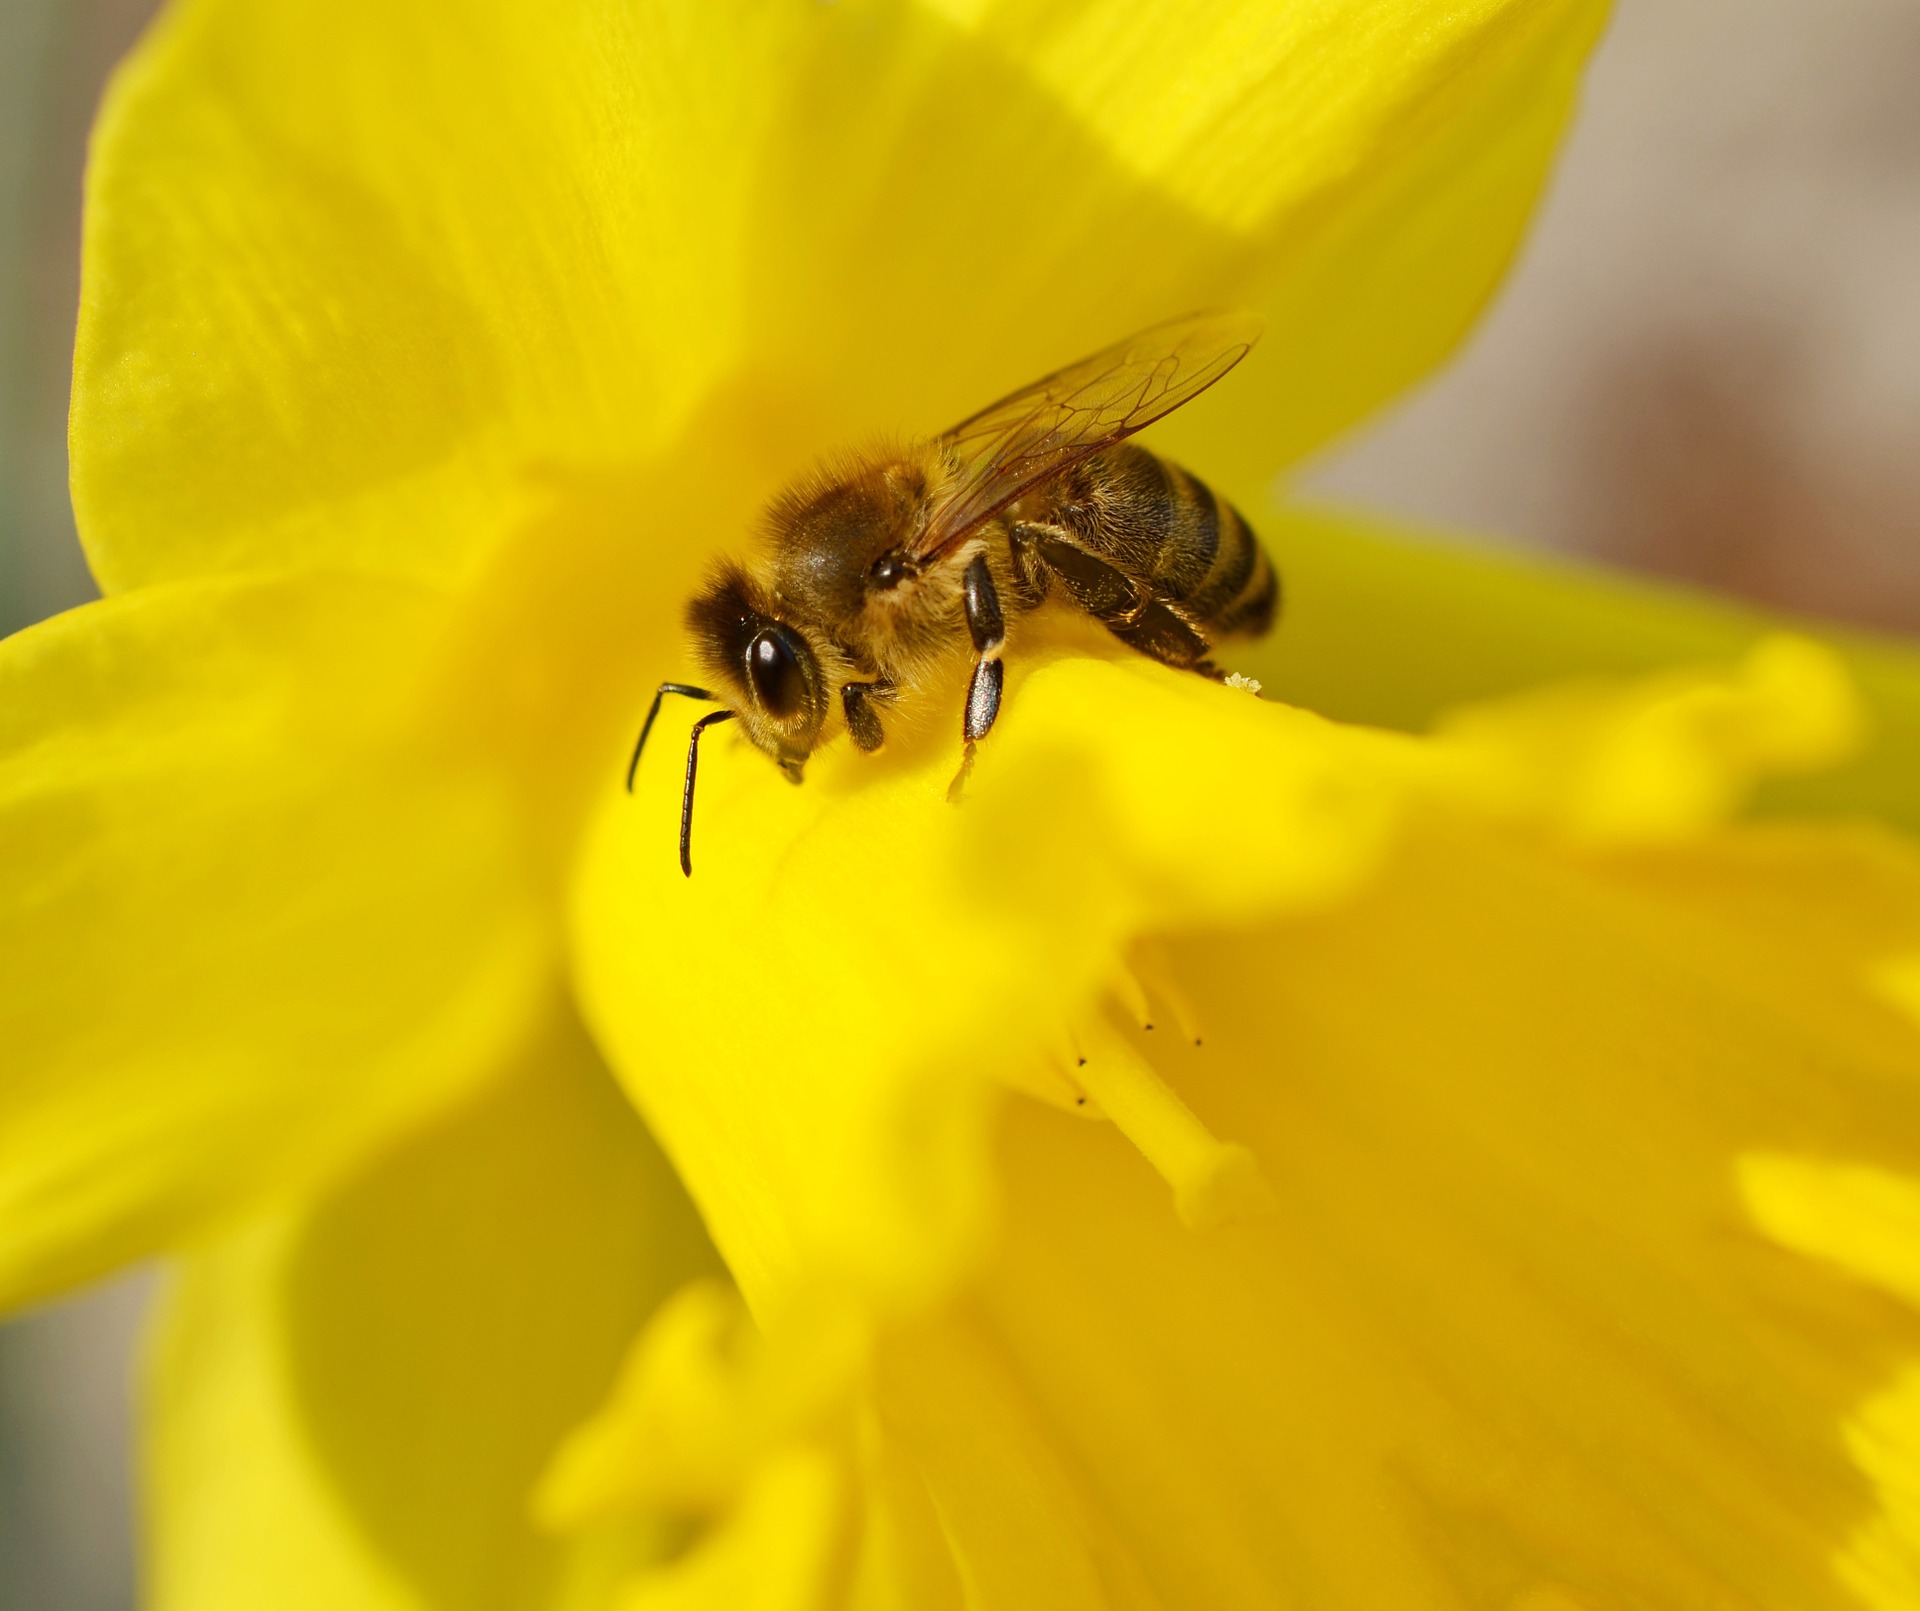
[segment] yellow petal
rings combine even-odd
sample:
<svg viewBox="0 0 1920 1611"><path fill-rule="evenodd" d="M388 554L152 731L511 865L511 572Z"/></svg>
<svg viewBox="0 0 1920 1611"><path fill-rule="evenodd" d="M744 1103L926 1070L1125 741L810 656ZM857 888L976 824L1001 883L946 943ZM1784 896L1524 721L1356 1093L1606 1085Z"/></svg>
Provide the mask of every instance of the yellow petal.
<svg viewBox="0 0 1920 1611"><path fill-rule="evenodd" d="M1568 843L1593 847L1685 841L1719 824L1744 805L1756 780L1770 773L1819 771L1849 758L1859 746L1864 721L1851 683L1836 655L1809 639L1779 634L1755 645L1732 680L1709 669L1680 670L1645 680L1628 699L1603 680L1557 685L1492 706L1466 709L1442 719L1436 734L1483 786L1480 809L1547 818Z"/></svg>
<svg viewBox="0 0 1920 1611"><path fill-rule="evenodd" d="M1920 1310L1920 1178L1854 1162L1760 1151L1740 1160L1739 1186L1757 1225L1781 1244L1820 1259ZM1838 1567L1841 1575L1874 1611L1912 1605L1920 1587L1920 1417L1920 1365L1906 1363L1889 1389L1875 1394L1847 1421L1847 1446L1856 1466L1874 1482L1881 1509L1854 1528Z"/></svg>
<svg viewBox="0 0 1920 1611"><path fill-rule="evenodd" d="M1871 1611L1899 1611L1920 1601L1920 1510L1913 1473L1920 1464L1920 1369L1907 1368L1892 1388L1870 1400L1848 1424L1848 1447L1856 1463L1878 1488L1881 1510L1855 1530L1836 1570Z"/></svg>
<svg viewBox="0 0 1920 1611"><path fill-rule="evenodd" d="M713 1258L683 1193L574 1026L559 1025L506 1083L376 1162L318 1203L249 1229L187 1262L167 1294L148 1374L150 1593L159 1611L481 1608L603 1608L623 1574L671 1541L657 1532L609 1529L559 1540L534 1527L530 1503L536 1478L562 1436L604 1393L628 1338L655 1302Z"/></svg>
<svg viewBox="0 0 1920 1611"><path fill-rule="evenodd" d="M1882 1394L1920 1369L1920 1315L1867 1299L1834 1275L1827 1259L1912 1293L1913 1168L1920 1163L1920 1035L1880 1007L1838 956L1810 969L1806 931L1851 933L1855 954L1920 930L1920 859L1876 836L1776 831L1609 864L1536 853L1460 828L1417 834L1371 895L1338 913L1169 945L1209 1030L1203 1049L1139 1039L1208 1124L1252 1149L1279 1202L1276 1214L1196 1237L1179 1226L1159 1182L1113 1133L1017 1102L1004 1131L1005 1235L974 1303L893 1343L877 1387L879 1410L920 1464L968 1579L1005 1585L981 1605L1074 1603L1023 1594L1024 1538L995 1501L1034 1483L1072 1496L1054 1542L1110 1581L1125 1562L1166 1606L1852 1606L1863 1559L1915 1561L1911 1392L1899 1417ZM1748 1149L1788 1141L1849 1162L1818 1180L1810 1166L1754 1168ZM1746 1202L1770 1234L1824 1262L1788 1255L1757 1235Z"/></svg>
<svg viewBox="0 0 1920 1611"><path fill-rule="evenodd" d="M842 1313L826 1312L816 1327L786 1327L777 1352L768 1352L748 1323L737 1293L719 1281L702 1281L679 1293L654 1316L629 1357L611 1401L569 1437L542 1483L536 1504L552 1526L563 1528L628 1511L714 1512L738 1500L763 1461L803 1435L844 1397L846 1386L864 1362L867 1339Z"/></svg>
<svg viewBox="0 0 1920 1611"><path fill-rule="evenodd" d="M1871 971L1870 982L1880 997L1920 1022L1920 954L1900 954L1883 959Z"/></svg>
<svg viewBox="0 0 1920 1611"><path fill-rule="evenodd" d="M450 32L435 14L361 1L274 6L187 0L123 71L100 121L90 188L73 434L77 511L96 571L107 588L205 571L314 562L442 576L470 571L537 503L534 475L624 472L719 434L746 452L759 496L807 458L872 428L932 431L1012 386L1155 318L1208 302L1256 302L1275 328L1230 405L1206 403L1217 474L1245 489L1406 384L1455 342L1504 265L1544 175L1603 7L1595 0L1287 6L1232 0L1176 10L1123 0L977 6L668 4L637 13L592 0L491 0ZM669 558L696 548L677 527L637 520L627 538Z"/></svg>
<svg viewBox="0 0 1920 1611"><path fill-rule="evenodd" d="M681 1170L775 1347L809 1303L835 1293L879 1328L869 1403L940 1519L948 1567L979 1605L1570 1605L1702 1604L1787 1583L1790 1603L1845 1603L1833 1564L1874 1508L1844 1431L1906 1334L1860 1323L1817 1270L1770 1276L1737 1200L1739 1158L1768 1137L1820 1138L1882 1168L1920 1158L1920 1037L1880 996L1876 969L1920 938L1920 868L1907 848L1859 829L1732 835L1718 825L1757 770L1840 753L1855 717L1830 656L1782 639L1734 671L1509 702L1422 740L1339 726L1130 659L1028 654L957 810L944 799L954 748L927 740L878 759L827 751L795 791L755 751L715 743L703 768L692 880L674 862L678 757L606 802L575 881L576 966L591 1023ZM990 1174L977 1142L983 1087L995 1081L1052 1100L1010 1104L1008 1160ZM1163 1016L1165 1025L1124 1037L1100 1014L1100 998ZM1621 812L1663 768L1683 810ZM765 1462L821 1436L759 1422ZM938 1582L938 1549L918 1534L911 1571Z"/></svg>
<svg viewBox="0 0 1920 1611"><path fill-rule="evenodd" d="M1876 1168L1821 1159L1758 1152L1740 1159L1738 1177L1741 1192L1760 1227L1787 1247L1822 1258L1920 1308L1920 1182Z"/></svg>
<svg viewBox="0 0 1920 1611"><path fill-rule="evenodd" d="M902 1459L914 1465L943 1523L942 1548L953 1572L970 1590L970 1605L982 1607L1057 1607L1064 1611L1155 1611L1181 1603L1157 1595L1136 1551L1103 1511L1098 1492L1074 1454L1031 1409L1026 1388L1009 1373L1003 1349L964 1312L909 1331L890 1345L872 1389L877 1414Z"/></svg>
<svg viewBox="0 0 1920 1611"><path fill-rule="evenodd" d="M472 563L529 502L528 474L546 460L623 460L665 441L738 342L749 168L779 88L773 65L805 13L744 28L741 4L686 5L637 13L595 4L470 6L456 29L430 10L373 4L258 7L218 0L174 6L120 74L100 118L91 170L72 438L77 512L97 576L110 591L173 575L307 563L447 576Z"/></svg>
<svg viewBox="0 0 1920 1611"><path fill-rule="evenodd" d="M391 734L442 609L432 598L385 585L316 580L182 585L87 607L9 639L0 651L0 826L8 987L0 997L0 1290L17 1302L199 1233L238 1205L299 1188L469 1087L506 1057L546 987L547 954L506 801L482 780L409 756Z"/></svg>
<svg viewBox="0 0 1920 1611"><path fill-rule="evenodd" d="M1619 574L1533 558L1452 533L1426 532L1353 516L1297 508L1272 514L1263 526L1287 582L1287 616L1270 639L1232 651L1230 662L1262 680L1268 694L1340 719L1419 731L1450 706L1506 695L1549 680L1652 672L1669 666L1732 663L1786 623L1746 606ZM1867 740L1857 758L1827 771L1767 781L1758 796L1765 810L1866 811L1920 833L1920 665L1910 644L1827 628L1819 635L1843 660L1866 710Z"/></svg>
<svg viewBox="0 0 1920 1611"><path fill-rule="evenodd" d="M1299 5L1209 0L1172 7L1131 0L931 0L920 7L841 9L817 35L768 165L762 248L779 272L755 277L755 350L778 383L822 388L813 417L842 435L935 428L1129 330L1193 306L1247 303L1267 315L1270 335L1230 391L1170 421L1163 438L1179 452L1206 444L1206 471L1255 499L1273 474L1426 372L1463 334L1504 268L1540 189L1605 6L1594 1ZM804 455L840 445L830 437L796 444Z"/></svg>
<svg viewBox="0 0 1920 1611"><path fill-rule="evenodd" d="M669 1569L644 1575L616 1603L618 1611L812 1611L825 1604L834 1571L842 1504L839 1471L830 1459L818 1453L796 1452L773 1456L757 1471L737 1513Z"/></svg>

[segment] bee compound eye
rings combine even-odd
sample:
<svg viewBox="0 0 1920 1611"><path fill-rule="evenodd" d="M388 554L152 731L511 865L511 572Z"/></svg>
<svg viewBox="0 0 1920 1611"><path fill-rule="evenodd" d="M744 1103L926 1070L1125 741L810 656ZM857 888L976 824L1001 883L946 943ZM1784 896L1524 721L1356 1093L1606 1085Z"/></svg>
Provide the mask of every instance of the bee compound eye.
<svg viewBox="0 0 1920 1611"><path fill-rule="evenodd" d="M775 629L762 629L749 643L746 658L748 675L758 702L767 713L777 719L787 719L798 713L807 701L807 684L798 657L786 634Z"/></svg>

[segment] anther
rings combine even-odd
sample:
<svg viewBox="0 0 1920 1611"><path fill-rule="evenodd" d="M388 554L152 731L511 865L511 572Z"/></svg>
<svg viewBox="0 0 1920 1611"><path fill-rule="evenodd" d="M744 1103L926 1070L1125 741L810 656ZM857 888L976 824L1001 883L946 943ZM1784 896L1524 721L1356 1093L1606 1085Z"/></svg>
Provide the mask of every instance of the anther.
<svg viewBox="0 0 1920 1611"><path fill-rule="evenodd" d="M1029 1059L1016 1059L1002 1067L1000 1078L1009 1087L1062 1110L1078 1113L1089 1113L1088 1095L1078 1074L1085 1060L1078 1055L1078 1045L1069 1026L1062 1019L1035 1050L1037 1055Z"/></svg>
<svg viewBox="0 0 1920 1611"><path fill-rule="evenodd" d="M1151 1021L1151 1009L1146 988L1132 969L1123 962L1116 965L1111 982L1111 987L1121 1006L1132 1021L1149 1030L1153 1027Z"/></svg>
<svg viewBox="0 0 1920 1611"><path fill-rule="evenodd" d="M1138 940L1132 949L1132 966L1134 977L1166 1006L1181 1034L1195 1046L1202 1045L1202 1034L1198 1016L1190 997L1182 986L1164 941L1156 938Z"/></svg>

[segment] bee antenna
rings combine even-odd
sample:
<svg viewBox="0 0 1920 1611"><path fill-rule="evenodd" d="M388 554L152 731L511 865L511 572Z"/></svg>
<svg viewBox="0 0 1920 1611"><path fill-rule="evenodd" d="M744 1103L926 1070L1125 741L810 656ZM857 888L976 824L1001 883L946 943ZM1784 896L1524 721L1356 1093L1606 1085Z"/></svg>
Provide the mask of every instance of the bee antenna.
<svg viewBox="0 0 1920 1611"><path fill-rule="evenodd" d="M656 691L632 753L626 776L626 791L631 795L638 764L649 734L659 713L663 699L669 693L707 701L713 701L715 696L704 688L673 682L663 682Z"/></svg>
<svg viewBox="0 0 1920 1611"><path fill-rule="evenodd" d="M734 719L736 712L724 709L704 716L693 725L689 738L679 838L680 864L684 875L690 878L692 870L690 853L695 782L697 773L699 741L703 731L712 725Z"/></svg>

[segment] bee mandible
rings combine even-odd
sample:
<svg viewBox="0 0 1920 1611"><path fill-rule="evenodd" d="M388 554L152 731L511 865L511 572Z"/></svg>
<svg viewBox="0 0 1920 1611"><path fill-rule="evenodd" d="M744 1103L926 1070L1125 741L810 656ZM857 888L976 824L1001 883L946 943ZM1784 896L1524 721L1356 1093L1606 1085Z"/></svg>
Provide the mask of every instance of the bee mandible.
<svg viewBox="0 0 1920 1611"><path fill-rule="evenodd" d="M1221 679L1209 656L1218 639L1269 631L1281 602L1278 573L1242 515L1187 471L1125 439L1190 401L1236 366L1260 335L1261 322L1249 313L1208 313L1161 323L1010 394L937 437L851 455L818 469L779 494L766 509L762 550L754 562L723 561L685 611L696 654L713 688L666 682L656 692L626 772L629 793L648 734L668 693L722 704L694 724L689 738L680 828L680 867L690 877L692 812L700 737L711 725L735 719L796 784L811 753L842 728L862 752L882 748L887 711L913 698L948 658L969 651L974 662L961 718L966 770L1000 710L1007 621L1059 593L1131 647L1166 664Z"/></svg>

